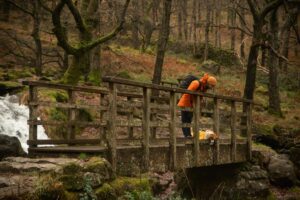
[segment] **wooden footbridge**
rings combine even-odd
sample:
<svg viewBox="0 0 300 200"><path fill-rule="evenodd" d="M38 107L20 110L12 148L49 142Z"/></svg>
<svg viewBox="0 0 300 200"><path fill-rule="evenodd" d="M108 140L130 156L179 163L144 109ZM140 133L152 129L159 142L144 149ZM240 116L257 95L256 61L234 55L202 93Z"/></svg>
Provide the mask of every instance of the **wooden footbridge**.
<svg viewBox="0 0 300 200"><path fill-rule="evenodd" d="M251 158L251 112L252 102L244 99L205 93L197 93L174 87L142 83L129 80L111 77L102 78L106 87L89 87L73 86L37 81L24 81L23 84L29 86L29 99L30 117L28 121L29 127L29 138L28 142L30 155L40 155L92 153L103 155L111 162L113 169L119 173L125 174L137 167L143 171L153 170L158 171L174 170L180 168L185 168L243 162ZM198 139L199 135L198 131L194 131L194 138L183 138L181 127L192 127L193 130L210 129L219 134L219 139L212 145L207 141ZM194 109L184 109L177 107L177 100L184 92L195 96ZM62 131L56 137L46 140L39 139L37 129L41 124L48 130L55 126L57 131ZM47 101L42 95L42 91L53 91L63 92L68 96L67 100L55 101ZM64 112L66 117L61 119L53 118L46 119L42 117L42 112L51 110L58 109ZM191 110L194 116L192 124L182 124L180 120L180 110ZM81 110L87 110L95 116L89 121L84 121L79 114ZM205 105L203 105L201 98L205 100Z"/></svg>

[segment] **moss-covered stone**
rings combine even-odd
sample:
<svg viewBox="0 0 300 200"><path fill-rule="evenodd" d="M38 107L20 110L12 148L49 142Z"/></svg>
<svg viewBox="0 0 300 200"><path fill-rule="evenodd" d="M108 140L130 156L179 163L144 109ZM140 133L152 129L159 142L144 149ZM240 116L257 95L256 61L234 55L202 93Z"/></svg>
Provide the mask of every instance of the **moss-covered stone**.
<svg viewBox="0 0 300 200"><path fill-rule="evenodd" d="M69 175L73 175L78 173L82 171L83 169L79 164L72 162L73 163L68 163L68 164L63 166L62 169L63 173Z"/></svg>
<svg viewBox="0 0 300 200"><path fill-rule="evenodd" d="M103 158L97 157L91 157L88 162L84 164L84 170L85 172L89 172L96 173L102 176L102 180L110 180L114 179L113 172L111 166L109 162Z"/></svg>
<svg viewBox="0 0 300 200"><path fill-rule="evenodd" d="M12 93L17 92L23 89L25 87L23 86L19 83L11 81L0 81L0 95L3 95L7 93Z"/></svg>
<svg viewBox="0 0 300 200"><path fill-rule="evenodd" d="M109 184L105 183L104 185L96 190L95 193L98 199L105 200L115 200L117 199L117 195L115 189L110 186Z"/></svg>
<svg viewBox="0 0 300 200"><path fill-rule="evenodd" d="M149 180L145 178L139 178L123 177L119 177L110 183L110 184L115 190L117 194L118 195L120 196L124 194L126 190L127 191L151 191L151 188Z"/></svg>
<svg viewBox="0 0 300 200"><path fill-rule="evenodd" d="M64 175L60 177L59 178L58 180L62 182L65 189L69 190L70 191L78 191L83 189L84 187L84 181L83 176L74 174L72 175Z"/></svg>

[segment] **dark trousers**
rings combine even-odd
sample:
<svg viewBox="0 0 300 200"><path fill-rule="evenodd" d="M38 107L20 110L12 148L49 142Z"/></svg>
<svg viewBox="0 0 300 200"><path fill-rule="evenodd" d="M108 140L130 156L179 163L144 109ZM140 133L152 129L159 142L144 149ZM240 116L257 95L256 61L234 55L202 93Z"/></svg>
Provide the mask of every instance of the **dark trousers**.
<svg viewBox="0 0 300 200"><path fill-rule="evenodd" d="M192 121L193 116L193 112L187 111L181 111L181 119L182 123L191 123ZM189 127L183 127L182 130L185 137L187 137L191 136L191 131Z"/></svg>

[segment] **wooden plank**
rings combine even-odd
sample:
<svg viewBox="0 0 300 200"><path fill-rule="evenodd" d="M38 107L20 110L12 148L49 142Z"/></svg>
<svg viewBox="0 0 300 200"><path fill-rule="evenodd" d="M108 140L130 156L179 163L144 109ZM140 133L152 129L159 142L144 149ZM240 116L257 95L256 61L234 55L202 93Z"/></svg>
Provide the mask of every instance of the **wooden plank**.
<svg viewBox="0 0 300 200"><path fill-rule="evenodd" d="M214 112L213 116L214 122L213 129L216 134L220 135L219 128L219 116L218 99L216 98L214 98ZM216 140L215 144L215 148L213 161L214 165L217 165L219 162L219 155L220 151L219 144L219 140Z"/></svg>
<svg viewBox="0 0 300 200"><path fill-rule="evenodd" d="M194 141L194 165L196 168L199 164L199 130L200 111L200 96L196 96L194 104L193 123Z"/></svg>
<svg viewBox="0 0 300 200"><path fill-rule="evenodd" d="M105 127L107 126L106 122L89 122L75 121L62 121L50 120L46 121L42 120L28 120L28 125L32 125L55 126L62 126L75 125L79 127Z"/></svg>
<svg viewBox="0 0 300 200"><path fill-rule="evenodd" d="M150 100L150 113L151 113L150 116L150 126L151 138L156 138L156 130L157 132L156 126L151 126L152 123L151 122L157 122L157 112L151 112L151 111L152 109L151 108L155 107L155 109L159 107L160 105L161 104L157 104L156 101L157 100ZM151 103L152 102L154 103Z"/></svg>
<svg viewBox="0 0 300 200"><path fill-rule="evenodd" d="M175 130L176 122L175 116L176 118L176 97L175 92L171 92L170 95L170 125L169 129L170 133L170 137L169 141L170 145L170 168L175 171L177 167L177 155L176 148L177 144L176 139L176 134Z"/></svg>
<svg viewBox="0 0 300 200"><path fill-rule="evenodd" d="M248 160L251 160L252 156L252 104L248 103L250 104L247 104L247 135L248 151Z"/></svg>
<svg viewBox="0 0 300 200"><path fill-rule="evenodd" d="M138 82L126 79L119 78L115 77L107 76L102 79L102 80L106 82L112 82L120 84L138 87L147 88L151 89L160 90L168 92L172 92L171 91L178 93L182 93L189 94L197 96L199 95L204 97L221 99L228 100L232 100L242 102L250 102L248 103L254 102L251 100L240 98L235 97L218 95L214 94L207 93L197 92L190 91L185 89L168 87L160 85L146 83Z"/></svg>
<svg viewBox="0 0 300 200"><path fill-rule="evenodd" d="M231 161L234 162L236 161L236 108L235 101L231 101Z"/></svg>
<svg viewBox="0 0 300 200"><path fill-rule="evenodd" d="M68 144L98 144L102 141L99 139L70 139L72 140L66 139L48 139L44 140L28 140L27 143L29 145L44 145L48 144L51 145Z"/></svg>
<svg viewBox="0 0 300 200"><path fill-rule="evenodd" d="M22 84L25 85L42 87L49 88L57 89L70 90L84 92L93 93L97 93L102 94L100 93L107 94L108 94L108 90L105 88L96 87L88 86L77 86L62 84L58 84L45 81L22 81Z"/></svg>
<svg viewBox="0 0 300 200"><path fill-rule="evenodd" d="M95 105L87 105L71 103L52 102L49 101L41 101L37 102L32 102L28 104L34 106L52 107L60 108L73 109L98 109L100 107L100 110L107 110L107 108L103 106Z"/></svg>
<svg viewBox="0 0 300 200"><path fill-rule="evenodd" d="M99 117L99 122L101 125L104 121L104 111L101 109L104 103L103 104L104 100L104 94L100 94L99 97L99 107L98 109L100 114ZM99 127L99 136L100 140L104 140L106 139L104 133L105 130L104 127Z"/></svg>
<svg viewBox="0 0 300 200"><path fill-rule="evenodd" d="M112 167L114 174L116 171L117 164L116 137L116 130L115 121L117 118L117 104L116 100L117 96L117 91L116 84L112 83L109 83L109 114L110 112L108 119L108 133L107 137L108 145L108 152L109 156L108 157Z"/></svg>
<svg viewBox="0 0 300 200"><path fill-rule="evenodd" d="M67 138L70 139L75 139L75 123L74 125L70 124L69 126L68 124L67 134ZM68 121L72 121L76 120L76 110L72 108L69 108L68 113ZM75 102L75 94L72 90L68 90L68 103L70 104L74 104Z"/></svg>
<svg viewBox="0 0 300 200"><path fill-rule="evenodd" d="M149 153L150 155L149 146L150 128L150 100L151 90L148 88L143 88L143 141L142 139L143 151L144 163L143 170L148 171L149 169Z"/></svg>
<svg viewBox="0 0 300 200"><path fill-rule="evenodd" d="M33 86L29 86L29 102L37 102L38 100L37 87ZM29 139L32 140L37 140L37 125L35 124L30 124L29 127ZM37 106L31 105L29 107L29 120L37 120ZM37 145L32 145L29 147L34 147Z"/></svg>
<svg viewBox="0 0 300 200"><path fill-rule="evenodd" d="M133 109L131 106L130 111L127 116L128 124L132 124L133 122ZM133 138L133 128L132 126L128 126L128 134L129 138ZM132 97L127 97L127 101L130 103L132 103Z"/></svg>

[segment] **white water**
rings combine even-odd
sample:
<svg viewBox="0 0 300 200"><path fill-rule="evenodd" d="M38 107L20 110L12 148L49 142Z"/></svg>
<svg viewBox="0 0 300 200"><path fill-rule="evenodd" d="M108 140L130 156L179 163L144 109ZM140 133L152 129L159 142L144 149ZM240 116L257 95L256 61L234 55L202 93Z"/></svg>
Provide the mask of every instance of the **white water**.
<svg viewBox="0 0 300 200"><path fill-rule="evenodd" d="M6 95L8 96L2 97L0 95L0 134L17 137L20 141L23 149L26 152L28 152L28 148L27 141L29 138L29 127L27 123L27 121L29 117L29 109L27 106L23 105L19 105L18 101L18 97L14 95L12 96ZM38 126L38 139L48 139L48 138L43 127L42 126Z"/></svg>

